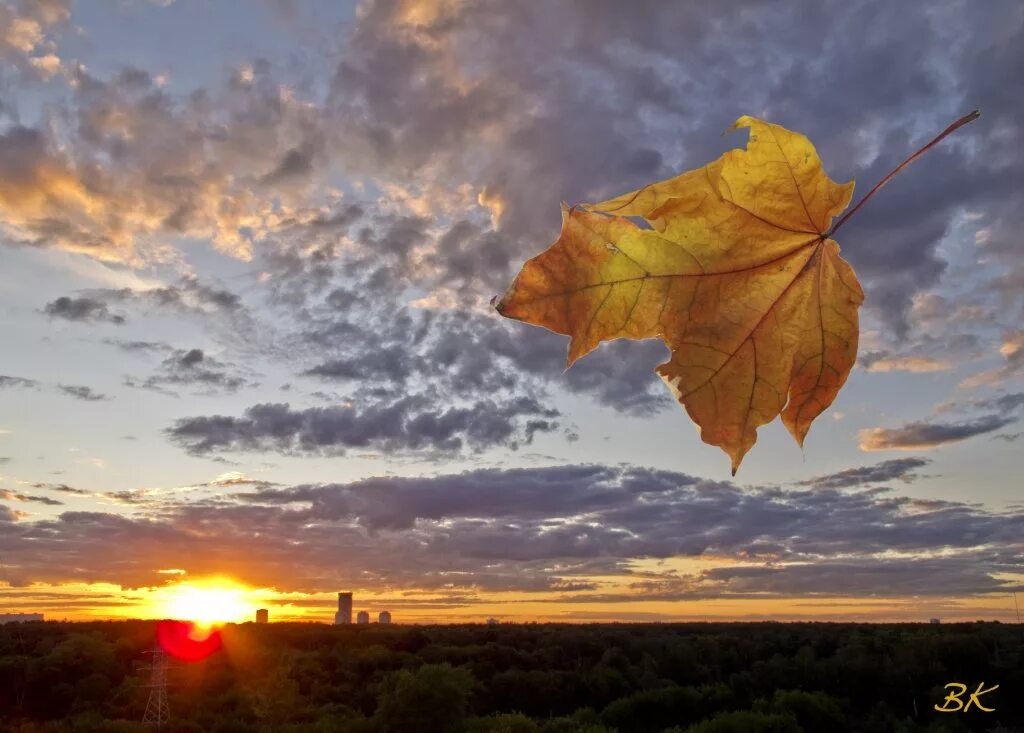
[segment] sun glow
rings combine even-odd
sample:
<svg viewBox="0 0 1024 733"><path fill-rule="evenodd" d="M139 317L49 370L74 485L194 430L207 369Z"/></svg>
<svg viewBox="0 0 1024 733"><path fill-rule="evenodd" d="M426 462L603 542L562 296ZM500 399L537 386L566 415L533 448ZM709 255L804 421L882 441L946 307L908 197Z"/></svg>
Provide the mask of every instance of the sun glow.
<svg viewBox="0 0 1024 733"><path fill-rule="evenodd" d="M253 618L257 606L252 590L233 581L224 579L212 579L208 581L184 583L167 586L156 591L151 601L154 615L163 618L190 621L200 626L208 627L219 623L248 621Z"/></svg>

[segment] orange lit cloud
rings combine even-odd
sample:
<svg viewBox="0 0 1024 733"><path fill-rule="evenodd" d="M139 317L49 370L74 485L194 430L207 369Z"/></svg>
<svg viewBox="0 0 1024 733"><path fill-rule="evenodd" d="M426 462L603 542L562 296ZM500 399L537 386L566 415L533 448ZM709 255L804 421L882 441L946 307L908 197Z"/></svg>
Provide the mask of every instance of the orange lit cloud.
<svg viewBox="0 0 1024 733"><path fill-rule="evenodd" d="M878 427L861 430L858 435L860 449L867 452L893 450L927 450L995 431L1015 422L1015 418L994 414L971 420L949 423L927 422L912 422L897 428L886 428Z"/></svg>

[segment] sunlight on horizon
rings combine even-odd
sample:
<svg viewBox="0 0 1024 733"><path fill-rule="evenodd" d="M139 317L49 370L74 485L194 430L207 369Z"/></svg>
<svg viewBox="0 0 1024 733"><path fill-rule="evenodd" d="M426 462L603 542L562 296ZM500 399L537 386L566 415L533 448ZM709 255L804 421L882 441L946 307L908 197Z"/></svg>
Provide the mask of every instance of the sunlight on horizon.
<svg viewBox="0 0 1024 733"><path fill-rule="evenodd" d="M228 578L212 578L167 586L154 590L146 604L151 616L192 622L207 627L221 623L243 622L252 619L259 604L253 596L257 591Z"/></svg>

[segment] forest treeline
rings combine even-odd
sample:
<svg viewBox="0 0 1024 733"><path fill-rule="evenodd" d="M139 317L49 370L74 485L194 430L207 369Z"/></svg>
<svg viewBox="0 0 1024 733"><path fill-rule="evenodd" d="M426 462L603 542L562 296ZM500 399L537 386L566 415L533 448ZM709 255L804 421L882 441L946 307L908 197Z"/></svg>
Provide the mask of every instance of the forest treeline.
<svg viewBox="0 0 1024 733"><path fill-rule="evenodd" d="M874 625L842 624L702 624L591 625L333 626L314 624L229 625L223 629L223 649L201 662L172 664L168 673L169 731L227 733L254 731L368 733L807 733L1024 730L1024 627L999 623ZM138 731L148 695L145 651L153 646L154 622L31 623L0 625L0 730L22 733L41 731ZM978 699L995 712L939 713L949 682L1000 687Z"/></svg>

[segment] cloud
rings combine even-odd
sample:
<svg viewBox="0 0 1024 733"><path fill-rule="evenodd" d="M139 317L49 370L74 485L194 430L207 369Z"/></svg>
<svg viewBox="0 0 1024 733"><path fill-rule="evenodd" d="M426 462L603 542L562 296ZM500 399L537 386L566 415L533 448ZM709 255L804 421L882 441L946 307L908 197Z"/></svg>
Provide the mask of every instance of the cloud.
<svg viewBox="0 0 1024 733"><path fill-rule="evenodd" d="M80 400L89 401L96 401L110 399L108 396L96 392L89 387L78 385L67 385L61 384L56 386L56 389L62 393ZM37 380L10 376L0 375L0 389L17 387L24 388L37 388L41 386Z"/></svg>
<svg viewBox="0 0 1024 733"><path fill-rule="evenodd" d="M224 289L210 285L201 281L193 274L181 278L176 284L146 289L102 289L89 291L89 300L105 308L108 303L119 303L145 306L151 308L176 310L182 312L193 312L211 315L216 314L230 315L243 310L241 298L236 294Z"/></svg>
<svg viewBox="0 0 1024 733"><path fill-rule="evenodd" d="M950 370L953 366L949 361L927 356L901 355L894 355L883 352L869 352L862 355L858 360L859 364L871 372L890 372L899 371L915 373L926 373Z"/></svg>
<svg viewBox="0 0 1024 733"><path fill-rule="evenodd" d="M859 434L859 447L864 451L905 450L927 450L995 431L1017 422L1016 418L998 414L991 414L974 419L958 422L912 422L897 428L883 428L879 427L862 430Z"/></svg>
<svg viewBox="0 0 1024 733"><path fill-rule="evenodd" d="M245 378L235 373L238 368L208 355L201 349L195 348L186 350L174 350L161 364L157 373L141 381L130 377L126 378L124 382L126 386L143 388L178 396L166 387L196 387L203 388L205 394L221 393L233 393L243 386L255 386ZM133 344L131 350L153 350L149 344L141 348Z"/></svg>
<svg viewBox="0 0 1024 733"><path fill-rule="evenodd" d="M4 489L0 489L0 500L26 502L32 502L52 506L56 506L63 505L63 502L49 497L37 495L30 495L19 493Z"/></svg>
<svg viewBox="0 0 1024 733"><path fill-rule="evenodd" d="M26 513L14 510L5 505L0 505L0 523L13 523L19 521L20 518L27 516Z"/></svg>
<svg viewBox="0 0 1024 733"><path fill-rule="evenodd" d="M1005 592L1005 584L998 578L977 573L971 564L985 559L968 555L951 561L931 558L918 558L906 560L866 559L854 561L839 560L773 567L714 568L703 574L702 580L717 587L724 593L817 596L844 596L862 594L865 588L874 588L875 596L923 596L936 595L933 585L941 578L947 592L965 595Z"/></svg>
<svg viewBox="0 0 1024 733"><path fill-rule="evenodd" d="M559 601L594 600L594 575L649 585L610 599L787 596L797 592L824 595L903 595L908 587L922 595L985 594L1011 588L999 577L1020 565L1024 514L1015 510L993 512L962 502L917 500L877 489L742 487L674 472L624 466L579 465L512 469L485 469L423 477L374 477L352 482L273 487L197 500L135 504L139 513L131 517L99 512L65 512L58 517L18 523L14 532L0 533L0 553L31 582L102 581L134 586L158 582L158 568L180 567L192 575L226 572L253 586L322 593L346 584L361 588L435 589L464 596L486 591L557 592ZM704 556L706 570L652 575L636 572L636 560Z"/></svg>
<svg viewBox="0 0 1024 733"><path fill-rule="evenodd" d="M1012 413L1024 406L1024 392L1016 392L1003 394L999 396L986 399L971 401L970 406L977 409L994 410L1004 414Z"/></svg>
<svg viewBox="0 0 1024 733"><path fill-rule="evenodd" d="M32 487L36 489L40 489L73 495L84 496L92 495L92 492L72 487L65 484L33 483Z"/></svg>
<svg viewBox="0 0 1024 733"><path fill-rule="evenodd" d="M62 62L56 52L56 44L51 34L65 24L69 17L69 3L62 0L22 0L22 2L0 5L0 59L10 64L12 69L16 69L23 80L47 80L62 70Z"/></svg>
<svg viewBox="0 0 1024 733"><path fill-rule="evenodd" d="M0 389L17 387L20 388L32 388L38 386L38 381L26 378L4 375L0 375Z"/></svg>
<svg viewBox="0 0 1024 733"><path fill-rule="evenodd" d="M874 314L903 335L915 297L939 284L948 264L937 247L967 207L987 233L985 253L1008 258L1021 215L1010 194L1024 164L1013 142L1022 136L1017 104L996 81L1021 64L1022 23L1013 3L991 3L983 13L944 3L944 12L839 2L779 14L753 1L713 8L684 5L638 14L609 2L585 8L572 0L543 8L511 7L495 0L434 4L377 0L364 3L342 47L324 97L258 59L221 84L186 95L173 95L142 69L130 68L103 79L78 68L66 72L72 91L66 115L46 126L10 128L0 154L0 213L17 241L53 245L133 264L170 258L167 234L207 239L223 252L264 262L278 296L298 303L309 290L328 288L334 261L347 246L378 253L379 277L393 277L464 304L483 300L507 286L512 266L553 240L558 224L557 201L594 200L702 163L741 139L720 140L718 132L748 110L809 133L835 176L869 186L947 122L965 96L987 111L982 123L933 151L871 203L843 233L844 251L864 279ZM385 195L352 203L326 185L339 170L359 185L372 181ZM870 20L856 39L842 32L836 18ZM369 223L345 243L330 238L364 217ZM819 102L838 84L847 94L824 110Z"/></svg>
<svg viewBox="0 0 1024 733"><path fill-rule="evenodd" d="M407 357L404 348L396 345L378 349L368 350L348 358L329 360L303 372L303 375L338 381L362 381L366 380L387 381L402 384L412 375L413 359Z"/></svg>
<svg viewBox="0 0 1024 733"><path fill-rule="evenodd" d="M840 489L871 484L884 483L896 480L907 483L919 478L914 469L922 468L931 462L927 459L912 457L884 461L877 464L849 469L803 481L798 484L820 488Z"/></svg>
<svg viewBox="0 0 1024 733"><path fill-rule="evenodd" d="M109 311L106 303L94 298L62 296L47 304L42 311L52 318L58 318L66 320L82 322L91 321L103 321L121 325L126 322L124 316Z"/></svg>
<svg viewBox="0 0 1024 733"><path fill-rule="evenodd" d="M897 428L871 428L859 431L859 442L861 450L868 451L895 450L927 450L998 430L1009 425L1015 424L1018 420L1014 413L1024 406L1024 393L1010 393L996 397L971 401L965 405L950 404L940 407L943 412L967 407L974 410L985 410L989 413L975 418L949 422L929 421L911 422Z"/></svg>
<svg viewBox="0 0 1024 733"><path fill-rule="evenodd" d="M668 356L665 347L657 340L638 342L621 340L609 343L567 371L565 365L567 346L564 337L539 329L529 329L493 317L459 311L389 307L390 290L379 296L372 286L365 289L366 295L358 298L353 291L336 289L327 296L321 308L306 315L302 346L316 354L319 360L302 374L323 380L364 385L364 389L427 387L451 398L473 400L499 393L529 395L542 401L549 387L587 396L608 407L630 415L650 415L672 404L668 391L654 373L654 367Z"/></svg>
<svg viewBox="0 0 1024 733"><path fill-rule="evenodd" d="M136 340L110 339L104 339L104 343L115 346L123 351L135 353L160 352L167 352L172 350L171 346L163 342L156 342Z"/></svg>
<svg viewBox="0 0 1024 733"><path fill-rule="evenodd" d="M78 252L120 266L199 267L201 273L156 288L83 291L50 301L43 312L64 320L138 324L147 314L209 315L232 333L214 344L195 339L182 350L158 340L107 340L119 351L159 355L136 386L234 391L250 378L236 364L283 355L294 400L219 411L196 406L168 428L167 437L189 453L218 458L240 450L311 456L366 450L430 456L526 445L534 434L572 428L551 406L574 394L626 415L649 417L673 403L652 368L666 356L659 342L615 341L565 372L565 337L496 319L483 304L506 286L515 266L550 243L558 230L558 202L595 200L706 162L744 140L718 134L741 113L754 112L809 134L836 179L855 177L862 192L951 119L977 104L986 116L912 166L844 228L841 244L870 294L866 308L884 334L861 361L870 372L947 370L1001 334L1003 364L968 380L997 385L1018 374L1012 344L1020 310L1018 185L1024 170L1022 108L1013 73L1024 65L1024 25L1015 3L992 2L980 10L945 1L925 8L861 2L806 3L783 11L752 2L709 5L558 2L539 6L484 0L433 4L377 0L362 3L325 79L255 61L223 83L177 95L140 68L99 76L61 60L60 102L36 123L21 123L5 87L0 132L0 215L6 242ZM184 503L129 491L90 492L57 485L40 490L133 503L133 516L72 511L0 534L0 546L36 577L152 582L152 571L188 558L190 572L232 569L251 581L329 590L341 581L460 587L463 598L484 587L586 593L587 574L631 573L631 559L720 552L732 563L761 563L761 568L666 578L657 593L687 595L836 591L882 593L932 582L933 592L986 592L1019 555L1020 519L953 502L921 503L882 490L886 484L916 480L926 460L910 456L813 478L790 489L734 486L676 473L593 466L510 470L281 488L253 481L255 499L236 499L230 489ZM922 450L1012 424L1011 408L993 403L979 417L926 420L862 433L867 445ZM0 54L25 68L49 53L66 14L47 20L28 3L0 11ZM29 18L40 28L14 44L5 35L13 17ZM309 385L343 393L327 405L303 402ZM194 254L194 239L251 265ZM209 265L231 275L231 289L207 279ZM245 476L228 476L207 488L243 486ZM264 305L258 329L246 315ZM992 553L971 549L994 538ZM940 547L951 557L923 558Z"/></svg>
<svg viewBox="0 0 1024 733"><path fill-rule="evenodd" d="M482 0L426 5L382 0L366 4L339 61L327 106L334 117L334 143L351 166L400 183L412 208L452 211L447 232L416 254L417 275L428 265L455 290L494 294L507 285L509 265L542 249L558 228L556 202L596 200L707 161L721 149L718 133L743 112L752 111L807 133L822 152L829 171L845 181L852 173L863 191L964 110L955 101L967 97L984 109L991 108L1004 137L1016 140L1022 127L1009 111L1020 106L992 81L1021 60L1017 42L1024 36L1019 14L1006 3L979 15L949 3L941 17L901 6L881 8L867 3L833 3L778 13L755 2L716 7L681 5L638 13L619 5L566 2L538 9ZM1021 221L1009 194L1024 165L1022 156L991 154L996 127L978 127L933 151L865 208L843 233L844 252L865 282L873 314L903 336L914 295L938 284L948 264L937 248L966 206L990 219ZM836 17L867 23L856 39L840 32ZM839 84L848 93L824 110L819 101ZM1012 243L1012 225L994 238ZM740 35L720 30L742 26Z"/></svg>
<svg viewBox="0 0 1024 733"><path fill-rule="evenodd" d="M85 401L99 401L112 399L106 395L96 392L90 387L78 385L62 385L58 385L58 389L64 393L77 399Z"/></svg>
<svg viewBox="0 0 1024 733"><path fill-rule="evenodd" d="M535 433L555 430L558 411L542 406L531 398L515 398L502 402L483 400L470 405L438 408L434 402L422 396L408 396L389 402L372 403L362 406L340 406L294 409L287 403L264 403L247 408L241 417L220 416L182 418L167 430L168 437L189 452L197 455L236 451L272 451L288 454L339 455L351 448L367 448L395 452L456 452L466 449L477 451L496 446L515 447L530 443Z"/></svg>
<svg viewBox="0 0 1024 733"><path fill-rule="evenodd" d="M214 487L228 488L235 486L255 486L261 488L267 488L277 485L273 482L260 479L251 478L240 472L234 471L224 473L211 480L207 485Z"/></svg>
<svg viewBox="0 0 1024 733"><path fill-rule="evenodd" d="M982 386L994 386L1024 374L1024 331L1017 331L1006 334L998 350L1005 363L999 368L982 372L971 376L961 382L960 387L965 388L974 388Z"/></svg>
<svg viewBox="0 0 1024 733"><path fill-rule="evenodd" d="M164 240L168 235L204 238L222 253L249 260L254 245L273 233L279 224L305 208L309 182L296 174L300 159L312 165L322 140L320 113L272 75L268 64L260 62L247 82L235 76L222 87L175 97L144 70L129 67L106 80L91 75L80 65L66 72L72 96L66 114L37 127L13 126L0 136L0 218L11 241L33 246L54 246L107 261L139 265L170 260L174 251Z"/></svg>

